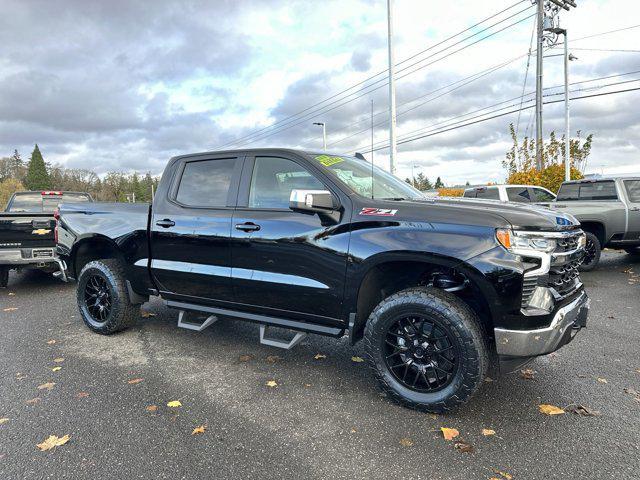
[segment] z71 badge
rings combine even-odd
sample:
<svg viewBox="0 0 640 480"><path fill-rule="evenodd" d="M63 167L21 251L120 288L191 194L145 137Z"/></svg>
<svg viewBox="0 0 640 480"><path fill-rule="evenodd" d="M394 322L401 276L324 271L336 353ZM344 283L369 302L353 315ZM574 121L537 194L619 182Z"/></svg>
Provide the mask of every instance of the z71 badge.
<svg viewBox="0 0 640 480"><path fill-rule="evenodd" d="M385 209L369 207L365 207L360 211L359 215L374 216L393 216L397 214L397 209Z"/></svg>

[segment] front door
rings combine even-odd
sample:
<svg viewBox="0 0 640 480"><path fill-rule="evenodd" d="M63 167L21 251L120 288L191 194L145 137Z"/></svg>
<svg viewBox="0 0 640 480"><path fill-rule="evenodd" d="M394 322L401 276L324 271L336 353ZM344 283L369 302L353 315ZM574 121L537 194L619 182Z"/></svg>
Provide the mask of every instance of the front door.
<svg viewBox="0 0 640 480"><path fill-rule="evenodd" d="M244 304L244 308L268 315L310 320L336 326L341 315L349 237L348 229L341 228L341 224L347 220L343 211L339 224L328 222L315 214L295 212L289 209L290 194L292 189L329 190L326 180L303 160L295 157L286 158L279 156L257 156L246 160L238 201L238 207L234 213L232 233L233 282L236 301Z"/></svg>
<svg viewBox="0 0 640 480"><path fill-rule="evenodd" d="M631 240L640 241L640 179L623 180L626 195L628 200L628 222L627 235L625 236L625 240Z"/></svg>
<svg viewBox="0 0 640 480"><path fill-rule="evenodd" d="M231 254L230 241L231 223L243 158L236 155L227 155L219 157L209 157L205 156L187 157L176 166L174 178L168 191L158 192L154 201L151 223L151 271L160 292L165 297L187 301L200 302L205 300L223 305L234 300L231 282Z"/></svg>

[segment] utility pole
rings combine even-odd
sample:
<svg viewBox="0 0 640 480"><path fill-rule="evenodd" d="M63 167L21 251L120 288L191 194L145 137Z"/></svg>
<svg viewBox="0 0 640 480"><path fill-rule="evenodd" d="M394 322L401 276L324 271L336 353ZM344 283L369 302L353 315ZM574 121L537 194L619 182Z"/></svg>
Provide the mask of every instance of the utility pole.
<svg viewBox="0 0 640 480"><path fill-rule="evenodd" d="M396 139L396 110L395 87L395 63L393 43L393 0L387 0L388 20L388 57L389 67L388 71L389 75L389 106L390 122L389 126L390 140L390 173L394 175L397 150Z"/></svg>
<svg viewBox="0 0 640 480"><path fill-rule="evenodd" d="M323 149L325 152L327 148L326 137L326 126L324 122L314 122L313 125L322 126L323 138Z"/></svg>
<svg viewBox="0 0 640 480"><path fill-rule="evenodd" d="M543 99L542 95L543 83L543 52L544 30L544 0L537 0L537 48L536 52L537 56L536 73L536 166L537 170L542 170L543 164L542 159L543 137L542 117L543 113Z"/></svg>
<svg viewBox="0 0 640 480"><path fill-rule="evenodd" d="M565 107L565 181L570 181L570 167L571 163L570 156L570 117L569 94L569 63L568 40L567 30L565 28L564 33L564 77L565 83L564 87Z"/></svg>

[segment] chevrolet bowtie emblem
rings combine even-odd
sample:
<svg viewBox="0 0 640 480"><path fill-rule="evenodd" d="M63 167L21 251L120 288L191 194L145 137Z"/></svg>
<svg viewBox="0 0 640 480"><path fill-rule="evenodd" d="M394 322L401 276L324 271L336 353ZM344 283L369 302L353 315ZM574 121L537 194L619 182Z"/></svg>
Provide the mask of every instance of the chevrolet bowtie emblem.
<svg viewBox="0 0 640 480"><path fill-rule="evenodd" d="M51 232L51 230L49 229L37 229L32 231L32 234L39 235L45 235Z"/></svg>

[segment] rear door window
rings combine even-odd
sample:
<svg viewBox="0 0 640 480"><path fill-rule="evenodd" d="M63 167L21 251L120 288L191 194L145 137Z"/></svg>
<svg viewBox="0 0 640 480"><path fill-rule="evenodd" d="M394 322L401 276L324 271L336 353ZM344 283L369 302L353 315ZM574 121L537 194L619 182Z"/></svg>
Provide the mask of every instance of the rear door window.
<svg viewBox="0 0 640 480"><path fill-rule="evenodd" d="M185 164L176 195L176 201L185 206L200 207L226 207L227 203L229 192L237 162L236 158L192 161Z"/></svg>
<svg viewBox="0 0 640 480"><path fill-rule="evenodd" d="M629 199L632 203L640 203L640 180L625 180L624 183Z"/></svg>
<svg viewBox="0 0 640 480"><path fill-rule="evenodd" d="M618 198L614 180L602 181L564 184L559 189L557 200L562 201L587 200L617 200Z"/></svg>
<svg viewBox="0 0 640 480"><path fill-rule="evenodd" d="M554 200L555 196L549 192L544 189L534 187L532 189L534 201L539 202L550 202Z"/></svg>
<svg viewBox="0 0 640 480"><path fill-rule="evenodd" d="M476 193L475 198L486 199L492 199L499 200L499 192L497 188L493 187L494 188L484 188L476 189Z"/></svg>
<svg viewBox="0 0 640 480"><path fill-rule="evenodd" d="M526 203L530 203L531 201L528 187L508 187L506 188L508 200L514 202Z"/></svg>

